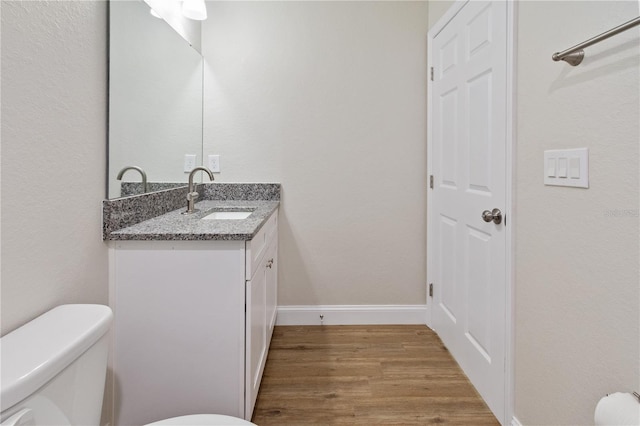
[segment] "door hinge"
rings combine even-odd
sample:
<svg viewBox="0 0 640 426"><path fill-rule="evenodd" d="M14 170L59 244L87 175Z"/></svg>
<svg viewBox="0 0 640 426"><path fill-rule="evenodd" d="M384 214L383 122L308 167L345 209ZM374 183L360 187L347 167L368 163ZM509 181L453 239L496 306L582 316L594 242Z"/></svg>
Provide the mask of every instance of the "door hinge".
<svg viewBox="0 0 640 426"><path fill-rule="evenodd" d="M434 176L432 175L430 175L429 180L429 186L432 190L434 187Z"/></svg>
<svg viewBox="0 0 640 426"><path fill-rule="evenodd" d="M430 70L430 77L431 81L434 81L434 67L431 67Z"/></svg>
<svg viewBox="0 0 640 426"><path fill-rule="evenodd" d="M429 286L429 296L432 297L433 297L433 283L430 283Z"/></svg>

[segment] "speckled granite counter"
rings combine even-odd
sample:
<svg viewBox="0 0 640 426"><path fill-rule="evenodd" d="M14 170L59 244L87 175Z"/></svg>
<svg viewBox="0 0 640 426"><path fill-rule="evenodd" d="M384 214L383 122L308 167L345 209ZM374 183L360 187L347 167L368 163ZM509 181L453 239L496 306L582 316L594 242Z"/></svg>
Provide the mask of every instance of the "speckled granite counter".
<svg viewBox="0 0 640 426"><path fill-rule="evenodd" d="M280 184L199 184L198 189L202 200L194 206L201 211L190 215L181 215L186 207L186 188L179 188L155 193L103 201L103 240L249 240L253 238L269 217L279 207L280 191ZM251 215L244 220L201 220L214 211L239 211L252 210Z"/></svg>
<svg viewBox="0 0 640 426"><path fill-rule="evenodd" d="M198 203L194 206L201 211L188 215L183 215L184 208L179 209L129 227L113 232L109 235L109 240L251 240L257 233L269 217L279 206L279 201L219 201L207 200ZM245 219L237 220L202 220L206 216L215 211L245 211L252 210L251 215Z"/></svg>

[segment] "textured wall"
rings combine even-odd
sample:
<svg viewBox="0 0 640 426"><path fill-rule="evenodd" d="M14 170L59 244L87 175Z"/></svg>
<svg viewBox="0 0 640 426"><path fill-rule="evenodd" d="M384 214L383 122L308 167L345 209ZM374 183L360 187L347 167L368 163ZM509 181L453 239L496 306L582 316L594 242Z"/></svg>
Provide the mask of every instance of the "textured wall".
<svg viewBox="0 0 640 426"><path fill-rule="evenodd" d="M551 61L550 55L638 16L638 2L553 2L520 2L518 25L517 179L516 320L516 415L523 424L592 424L595 405L604 394L615 391L632 391L640 388L639 232L638 221L639 193L640 87L640 29L635 29L587 49L584 63L577 67ZM543 150L589 147L590 189L578 189L543 186Z"/></svg>
<svg viewBox="0 0 640 426"><path fill-rule="evenodd" d="M205 68L204 154L220 154L222 173L215 179L230 182L275 181L283 184L280 230L280 305L352 304L425 304L426 102L426 58L427 2L208 2L210 18L204 23L202 40Z"/></svg>
<svg viewBox="0 0 640 426"><path fill-rule="evenodd" d="M2 1L2 216L1 220L2 232L2 335L59 304L84 302L107 303L107 251L101 240L101 201L105 195L107 76L107 2L24 2Z"/></svg>

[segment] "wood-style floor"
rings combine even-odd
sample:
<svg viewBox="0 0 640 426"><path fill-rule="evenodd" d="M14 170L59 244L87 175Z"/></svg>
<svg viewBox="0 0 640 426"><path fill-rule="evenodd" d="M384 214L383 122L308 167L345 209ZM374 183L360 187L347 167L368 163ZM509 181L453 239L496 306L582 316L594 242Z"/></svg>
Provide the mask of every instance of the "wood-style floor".
<svg viewBox="0 0 640 426"><path fill-rule="evenodd" d="M260 426L279 425L421 425L436 424L467 425L500 425L437 336L425 326L401 326L280 326L275 329L252 421Z"/></svg>

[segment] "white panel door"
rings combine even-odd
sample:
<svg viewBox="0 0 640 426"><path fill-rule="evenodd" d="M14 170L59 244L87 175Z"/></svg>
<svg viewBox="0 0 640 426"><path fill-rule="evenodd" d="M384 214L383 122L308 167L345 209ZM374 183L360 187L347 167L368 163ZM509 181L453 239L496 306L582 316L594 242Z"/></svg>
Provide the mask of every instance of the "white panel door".
<svg viewBox="0 0 640 426"><path fill-rule="evenodd" d="M501 423L505 423L506 255L505 223L486 222L482 216L483 211L497 208L504 212L506 207L506 177L507 15L506 2L469 1L433 40L431 54L434 71L431 95L432 121L431 159L434 183L430 224L434 293L432 321L436 331Z"/></svg>

